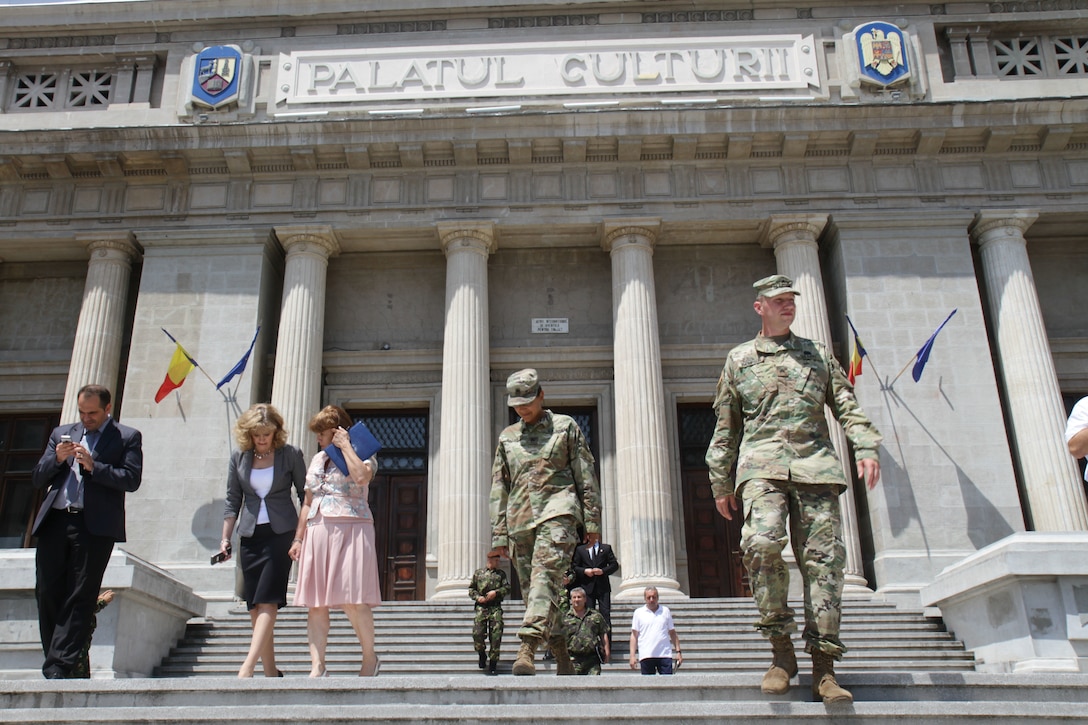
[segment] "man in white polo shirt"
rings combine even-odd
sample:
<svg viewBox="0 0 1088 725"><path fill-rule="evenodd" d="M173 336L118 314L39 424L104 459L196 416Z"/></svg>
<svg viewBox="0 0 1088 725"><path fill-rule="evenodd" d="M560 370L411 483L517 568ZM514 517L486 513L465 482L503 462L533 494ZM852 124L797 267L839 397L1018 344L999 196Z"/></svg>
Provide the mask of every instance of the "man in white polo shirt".
<svg viewBox="0 0 1088 725"><path fill-rule="evenodd" d="M658 603L658 590L654 587L647 587L644 591L645 605L635 610L632 621L630 643L630 668L635 669L640 667L643 675L673 675L674 659L676 668L682 664L682 656L671 613L667 607Z"/></svg>

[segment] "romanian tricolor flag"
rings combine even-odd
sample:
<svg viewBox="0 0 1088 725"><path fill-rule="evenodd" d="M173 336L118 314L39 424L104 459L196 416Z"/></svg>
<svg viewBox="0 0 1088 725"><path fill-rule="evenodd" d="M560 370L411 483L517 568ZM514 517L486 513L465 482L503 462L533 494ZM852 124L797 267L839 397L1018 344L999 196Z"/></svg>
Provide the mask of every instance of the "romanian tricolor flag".
<svg viewBox="0 0 1088 725"><path fill-rule="evenodd" d="M861 375L863 371L862 366L862 358L867 354L860 340L857 330L848 316L845 316L853 334L854 344L847 375L850 383L854 384L857 377Z"/></svg>
<svg viewBox="0 0 1088 725"><path fill-rule="evenodd" d="M196 362L169 333L163 330L171 340L175 342L176 347L163 382L155 396L155 402L159 403L172 391L180 387L184 382L187 376L196 366Z"/></svg>

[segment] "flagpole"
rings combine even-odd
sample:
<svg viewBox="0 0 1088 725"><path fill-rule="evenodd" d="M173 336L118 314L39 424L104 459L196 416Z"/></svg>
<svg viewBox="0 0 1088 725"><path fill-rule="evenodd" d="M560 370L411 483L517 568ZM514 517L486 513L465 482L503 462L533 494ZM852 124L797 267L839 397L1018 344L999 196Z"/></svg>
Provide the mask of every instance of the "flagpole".
<svg viewBox="0 0 1088 725"><path fill-rule="evenodd" d="M911 367L918 358L917 352L912 359L902 368L894 379L888 385L889 389L909 367Z"/></svg>
<svg viewBox="0 0 1088 725"><path fill-rule="evenodd" d="M914 356L892 381L891 385L905 372L908 367L917 362L925 351L928 360L928 354L927 347L931 348L938 335L957 312L959 308L955 308L938 327ZM921 373L919 370L918 375L915 379L916 383L920 378ZM926 362L922 362L923 368Z"/></svg>

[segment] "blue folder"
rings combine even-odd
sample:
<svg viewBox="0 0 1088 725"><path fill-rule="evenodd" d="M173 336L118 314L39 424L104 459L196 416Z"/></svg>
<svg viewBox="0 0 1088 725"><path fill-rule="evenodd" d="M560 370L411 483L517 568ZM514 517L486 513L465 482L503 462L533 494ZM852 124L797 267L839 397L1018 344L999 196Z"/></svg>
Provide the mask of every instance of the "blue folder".
<svg viewBox="0 0 1088 725"><path fill-rule="evenodd" d="M381 444L361 421L355 423L348 431L352 446L358 456L361 460L366 461L382 448ZM323 450L344 475L349 475L347 463L340 449L335 444L331 444Z"/></svg>

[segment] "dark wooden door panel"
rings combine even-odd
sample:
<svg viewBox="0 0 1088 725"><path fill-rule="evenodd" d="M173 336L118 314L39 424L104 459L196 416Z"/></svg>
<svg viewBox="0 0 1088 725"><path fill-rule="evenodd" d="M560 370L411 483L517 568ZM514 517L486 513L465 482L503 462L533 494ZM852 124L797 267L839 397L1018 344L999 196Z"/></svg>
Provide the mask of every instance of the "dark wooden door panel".
<svg viewBox="0 0 1088 725"><path fill-rule="evenodd" d="M739 515L729 522L717 512L711 491L708 471L695 469L682 471L689 580L692 598L750 596L751 592L739 547L741 523Z"/></svg>
<svg viewBox="0 0 1088 725"><path fill-rule="evenodd" d="M371 507L375 518L377 551L383 600L399 601L421 600L425 597L426 479L421 475L383 475L379 473L371 483L370 492Z"/></svg>

